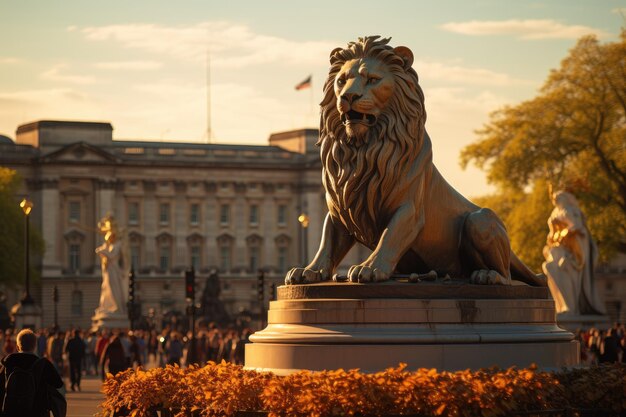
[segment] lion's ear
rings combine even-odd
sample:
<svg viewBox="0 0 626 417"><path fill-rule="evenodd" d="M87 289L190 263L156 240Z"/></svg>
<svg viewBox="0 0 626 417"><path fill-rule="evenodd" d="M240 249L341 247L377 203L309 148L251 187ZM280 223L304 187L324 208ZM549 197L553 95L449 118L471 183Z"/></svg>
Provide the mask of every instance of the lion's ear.
<svg viewBox="0 0 626 417"><path fill-rule="evenodd" d="M335 55L339 53L339 52L343 50L343 48L339 47L332 50L329 57L331 65L332 64L333 64L338 60L336 59L340 58Z"/></svg>
<svg viewBox="0 0 626 417"><path fill-rule="evenodd" d="M399 46L394 48L394 52L403 59L405 68L409 68L413 65L414 57L412 51L407 47L403 46Z"/></svg>

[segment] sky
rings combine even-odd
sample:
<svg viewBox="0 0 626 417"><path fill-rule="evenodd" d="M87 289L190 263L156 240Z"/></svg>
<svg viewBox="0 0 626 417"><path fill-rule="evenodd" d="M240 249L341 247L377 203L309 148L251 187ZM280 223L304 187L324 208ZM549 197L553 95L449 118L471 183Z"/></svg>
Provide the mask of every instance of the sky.
<svg viewBox="0 0 626 417"><path fill-rule="evenodd" d="M308 1L292 0L238 1L182 0L177 2L157 0L110 0L18 1L0 0L0 134L14 138L17 126L37 120L109 121L114 127L114 139L152 140L250 144L266 144L270 133L319 125L319 107L330 51L362 36L379 35L392 38L391 46L409 46L415 57L414 65L426 97L427 129L433 142L434 162L447 180L465 196L477 196L493 191L483 172L472 166L462 171L458 158L463 147L477 140L476 130L489 120L489 114L505 105L514 105L537 95L550 70L555 69L580 37L592 33L605 42L615 41L626 22L626 1L608 0L470 0ZM312 89L296 91L294 86L312 74ZM207 134L208 118L207 87L210 83L211 135Z"/></svg>

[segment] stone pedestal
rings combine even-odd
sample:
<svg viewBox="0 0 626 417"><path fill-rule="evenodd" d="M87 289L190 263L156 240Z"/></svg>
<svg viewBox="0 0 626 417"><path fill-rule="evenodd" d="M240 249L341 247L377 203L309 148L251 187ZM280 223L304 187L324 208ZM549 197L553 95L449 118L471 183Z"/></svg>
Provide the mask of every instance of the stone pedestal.
<svg viewBox="0 0 626 417"><path fill-rule="evenodd" d="M577 315L566 313L560 313L562 314L557 314L556 319L558 325L563 328L571 332L574 332L579 329L582 330L587 330L591 328L607 329L611 327L611 322L609 317L605 315Z"/></svg>
<svg viewBox="0 0 626 417"><path fill-rule="evenodd" d="M579 360L579 347L572 334L556 326L554 303L550 298L548 289L525 286L483 286L452 282L440 284L424 283L414 284L390 282L378 284L326 283L278 287L278 300L270 303L267 328L251 336L252 343L246 346L245 366L249 368L285 374L303 369L315 370L359 368L367 373L406 363L410 369L426 367L447 370L475 369L497 365L501 367L526 367L534 363L545 369L576 365Z"/></svg>
<svg viewBox="0 0 626 417"><path fill-rule="evenodd" d="M18 331L25 328L29 328L35 330L42 328L42 311L41 307L34 303L29 302L25 303L20 302L11 308L11 315L14 322L14 328Z"/></svg>
<svg viewBox="0 0 626 417"><path fill-rule="evenodd" d="M121 330L130 329L130 322L128 318L125 314L117 314L107 315L109 314L96 313L92 318L92 331L98 331L104 329L109 330L113 330L117 329Z"/></svg>

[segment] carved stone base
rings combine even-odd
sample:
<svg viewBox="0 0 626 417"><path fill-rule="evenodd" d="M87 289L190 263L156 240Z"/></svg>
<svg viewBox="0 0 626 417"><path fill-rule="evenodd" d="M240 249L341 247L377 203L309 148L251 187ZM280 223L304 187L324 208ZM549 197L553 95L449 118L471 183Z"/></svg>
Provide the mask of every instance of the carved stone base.
<svg viewBox="0 0 626 417"><path fill-rule="evenodd" d="M547 289L524 286L482 286L451 282L447 284L409 284L395 283L373 284L328 283L282 287L278 289L278 301L271 301L267 327L251 336L252 343L246 346L246 367L284 374L303 369L317 370L358 368L372 372L407 363L410 369L424 367L442 370L476 369L496 365L503 367L516 366L525 367L534 363L543 368L557 368L578 364L579 350L572 334L556 326L554 306Z"/></svg>
<svg viewBox="0 0 626 417"><path fill-rule="evenodd" d="M11 310L11 315L14 322L14 327L16 330L20 330L24 328L29 328L35 330L42 328L42 310L40 306L34 303L24 303L20 302L14 305Z"/></svg>
<svg viewBox="0 0 626 417"><path fill-rule="evenodd" d="M569 331L574 332L579 329L583 330L587 330L591 328L607 329L612 325L609 317L605 315L575 315L566 313L562 313L557 315L556 320L559 326Z"/></svg>
<svg viewBox="0 0 626 417"><path fill-rule="evenodd" d="M91 331L99 331L104 329L109 331L114 330L125 330L130 328L130 322L126 315L122 314L115 314L111 315L99 313L96 313L92 318L92 324Z"/></svg>

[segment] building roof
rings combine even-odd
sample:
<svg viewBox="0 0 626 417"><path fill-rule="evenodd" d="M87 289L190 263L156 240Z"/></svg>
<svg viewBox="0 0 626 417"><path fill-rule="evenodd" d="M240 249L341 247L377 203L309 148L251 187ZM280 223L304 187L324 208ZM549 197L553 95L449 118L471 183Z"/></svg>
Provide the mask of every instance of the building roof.
<svg viewBox="0 0 626 417"><path fill-rule="evenodd" d="M10 137L3 135L0 134L0 144L9 145L14 145L15 143Z"/></svg>
<svg viewBox="0 0 626 417"><path fill-rule="evenodd" d="M93 128L113 130L111 123L107 122L92 122L70 121L46 120L41 120L18 126L16 133L18 134L43 128L59 127L60 128Z"/></svg>

